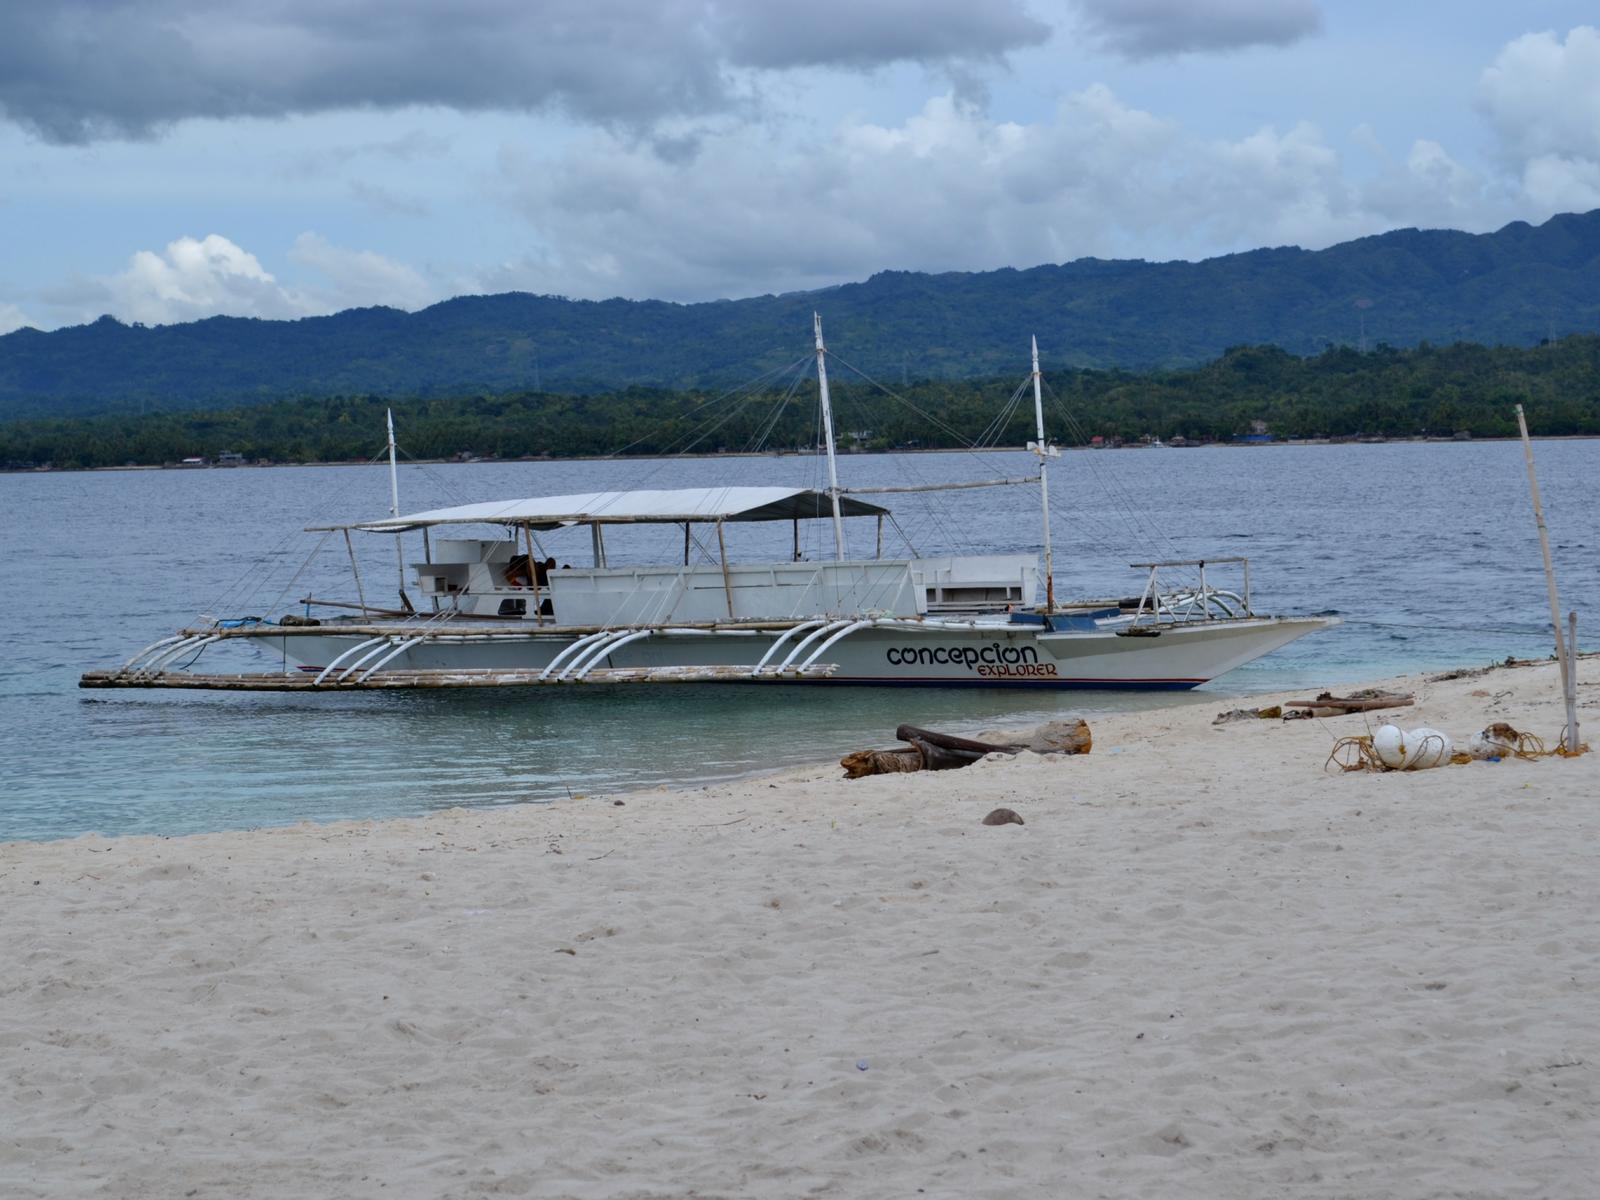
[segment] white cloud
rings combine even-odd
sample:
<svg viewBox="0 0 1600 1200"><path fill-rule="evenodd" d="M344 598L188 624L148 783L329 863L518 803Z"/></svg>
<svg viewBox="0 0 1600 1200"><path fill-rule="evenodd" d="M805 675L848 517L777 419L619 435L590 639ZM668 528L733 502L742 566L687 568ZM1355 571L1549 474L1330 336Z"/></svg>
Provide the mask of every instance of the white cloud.
<svg viewBox="0 0 1600 1200"><path fill-rule="evenodd" d="M1600 162L1585 158L1570 158L1557 155L1540 155L1528 161L1524 166L1522 184L1524 194L1535 206L1541 216L1561 212L1588 211L1600 206Z"/></svg>
<svg viewBox="0 0 1600 1200"><path fill-rule="evenodd" d="M17 306L77 321L109 311L130 320L175 321L210 315L296 316L376 303L412 309L454 293L514 288L592 298L617 295L692 300L819 287L862 278L875 270L984 270L1082 257L1194 258L1272 244L1322 246L1408 224L1486 230L1513 218L1600 206L1600 32L1581 26L1563 37L1532 33L1504 44L1479 80L1478 103L1499 151L1486 161L1459 158L1441 139L1418 137L1392 156L1372 129L1356 129L1357 167L1311 122L1268 124L1216 138L1170 115L1146 111L1098 83L1072 92L1034 120L1002 120L947 93L895 121L856 115L823 129L799 119L660 117L647 137L626 127L541 121L467 186L521 216L522 245L495 266L476 265L430 248L427 271L306 232L290 248L266 247L260 260L226 237L181 238L161 251L141 251L122 272L55 290L14 293L0 320L17 322ZM445 171L364 171L338 191L373 210L420 219L445 206L428 182ZM354 153L368 156L370 168L456 152L456 141L417 129L397 137L343 136L331 150L307 152L305 171L318 175ZM803 63L821 52L798 45L779 53L786 22L750 9L760 28L720 32L727 57ZM885 36L874 55L936 53L936 43ZM1024 37L1025 9L1006 7L995 45Z"/></svg>
<svg viewBox="0 0 1600 1200"><path fill-rule="evenodd" d="M1192 221L1208 230L1213 239L1231 247L1293 243L1317 247L1372 231L1372 218L1360 209L1337 152L1327 145L1317 128L1303 122L1282 133L1268 126L1236 141L1213 141L1189 148L1187 179L1180 183L1172 198L1178 219Z"/></svg>
<svg viewBox="0 0 1600 1200"><path fill-rule="evenodd" d="M509 0L271 0L54 0L0 5L0 112L51 143L150 137L176 121L435 105L466 111L557 112L585 121L648 129L660 119L728 111L747 100L753 74L804 66L868 71L901 61L964 69L1002 61L1009 52L1044 42L1051 28L1028 13L1022 0L813 0L803 7L756 0Z"/></svg>
<svg viewBox="0 0 1600 1200"><path fill-rule="evenodd" d="M142 250L131 256L125 269L113 275L77 280L41 292L39 298L68 323L89 320L105 312L129 322L168 324L222 315L282 319L324 314L347 308L382 304L413 309L442 297L412 268L373 252L337 247L316 233L301 233L287 253L290 260L312 274L303 286L288 286L263 266L257 256L221 234L179 237L160 251ZM0 305L0 323L15 308Z"/></svg>
<svg viewBox="0 0 1600 1200"><path fill-rule="evenodd" d="M12 304L0 303L0 336L9 333L21 328L32 326L37 327L35 322L30 319L20 308Z"/></svg>
<svg viewBox="0 0 1600 1200"><path fill-rule="evenodd" d="M411 267L371 251L350 250L334 246L318 234L307 232L298 236L289 253L292 260L321 274L332 286L317 293L316 306L323 311L374 305L386 305L407 309L423 307L437 297L432 287Z"/></svg>
<svg viewBox="0 0 1600 1200"><path fill-rule="evenodd" d="M254 256L225 237L211 233L201 240L186 236L174 240L161 252L142 250L135 253L122 273L100 280L113 314L127 320L154 324L184 321L220 314L280 318L305 315L312 310L303 299L284 289Z"/></svg>
<svg viewBox="0 0 1600 1200"><path fill-rule="evenodd" d="M507 147L500 163L506 198L529 220L541 248L485 277L485 284L597 298L616 294L684 299L808 288L859 278L869 269L976 270L1085 256L1192 257L1285 242L1315 247L1393 227L1399 208L1449 213L1472 225L1481 184L1435 143L1421 142L1370 189L1353 183L1338 152L1310 124L1261 129L1236 139L1201 139L1178 123L1130 106L1099 84L1067 96L1047 118L1027 124L994 120L946 95L898 125L848 121L823 140L781 149L739 127L706 138L693 164L671 163L624 139L598 132L554 157Z"/></svg>
<svg viewBox="0 0 1600 1200"><path fill-rule="evenodd" d="M862 264L933 269L976 269L1011 261L1034 263L1070 250L1111 250L1118 211L1132 220L1160 221L1160 200L1145 189L1176 132L1168 123L1120 104L1106 89L1095 87L1066 99L1050 123L1028 126L992 120L947 96L934 99L901 125L849 121L823 140L779 148L741 128L707 137L693 164L673 164L622 138L599 132L553 160L508 147L501 162L508 199L529 219L547 250L503 279L542 289L589 297L618 293L685 297L813 287L860 276Z"/></svg>
<svg viewBox="0 0 1600 1200"><path fill-rule="evenodd" d="M1497 135L1503 156L1517 166L1547 155L1600 161L1600 30L1586 25L1571 29L1564 42L1551 32L1529 33L1508 43L1481 76L1478 92L1479 105Z"/></svg>
<svg viewBox="0 0 1600 1200"><path fill-rule="evenodd" d="M1316 0L1077 0L1077 7L1089 32L1109 49L1133 60L1196 52L1220 52L1261 45L1284 46L1301 40L1321 30L1322 16Z"/></svg>
<svg viewBox="0 0 1600 1200"><path fill-rule="evenodd" d="M1428 139L1417 139L1403 163L1386 162L1384 170L1361 190L1364 203L1389 223L1427 227L1480 228L1501 223L1511 215L1506 196L1485 175L1458 162L1439 143Z"/></svg>
<svg viewBox="0 0 1600 1200"><path fill-rule="evenodd" d="M1586 25L1571 29L1564 41L1551 32L1529 33L1508 43L1479 78L1478 103L1496 135L1498 160L1518 175L1522 197L1539 218L1561 211L1582 210L1600 206L1600 30Z"/></svg>

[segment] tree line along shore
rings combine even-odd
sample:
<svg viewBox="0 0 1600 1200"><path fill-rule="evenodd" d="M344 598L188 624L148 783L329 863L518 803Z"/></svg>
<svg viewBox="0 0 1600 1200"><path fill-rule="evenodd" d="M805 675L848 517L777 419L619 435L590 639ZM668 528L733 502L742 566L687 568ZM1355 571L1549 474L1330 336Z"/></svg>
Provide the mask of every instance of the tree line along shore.
<svg viewBox="0 0 1600 1200"><path fill-rule="evenodd" d="M406 451L418 459L559 457L767 452L810 449L818 444L815 380L805 378L788 390L685 391L635 387L583 395L533 391L427 397L326 396L219 409L162 411L159 397L144 398L136 408L84 417L37 418L0 423L0 465L12 469L163 465L196 459L253 462L331 462L369 459L382 443L384 410L393 408ZM1533 433L1544 436L1600 435L1600 336L1585 333L1527 348L1467 344L1362 351L1342 346L1304 359L1270 346L1236 347L1200 367L1159 371L1047 370L1047 426L1059 442L1206 444L1249 438L1279 440L1514 436L1514 404L1524 404ZM1023 377L913 382L886 392L844 379L834 384L835 426L841 447L860 450L939 449L973 444L1020 445L1034 435L1031 403L1008 405Z"/></svg>

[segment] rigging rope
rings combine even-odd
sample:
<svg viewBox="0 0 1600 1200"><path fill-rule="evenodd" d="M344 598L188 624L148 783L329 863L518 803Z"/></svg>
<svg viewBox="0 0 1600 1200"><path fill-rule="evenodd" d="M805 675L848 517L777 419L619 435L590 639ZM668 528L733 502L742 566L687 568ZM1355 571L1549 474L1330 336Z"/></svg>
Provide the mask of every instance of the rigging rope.
<svg viewBox="0 0 1600 1200"><path fill-rule="evenodd" d="M961 527L945 509L945 502L935 490L920 494L922 509L920 515L923 521L933 526L938 537L953 550L970 549L972 544L958 532L952 532L952 525L958 531ZM936 482L920 472L915 464L916 454L896 455L895 468L902 478L909 476L918 486ZM842 403L850 406L862 428L866 427L863 419L866 415L864 409L857 411L855 399L842 399Z"/></svg>
<svg viewBox="0 0 1600 1200"><path fill-rule="evenodd" d="M1100 490L1112 503L1131 536L1150 545L1164 543L1174 557L1183 558L1186 552L1161 527L1146 517L1123 488L1113 480L1106 479L1092 455L1085 461ZM1066 424L1069 432L1078 443L1087 447L1090 443L1088 435L1059 394L1041 376L1042 390ZM1198 587L1198 573L1185 569L1177 569L1175 579L1186 586ZM1083 509L1080 515L1087 516Z"/></svg>
<svg viewBox="0 0 1600 1200"><path fill-rule="evenodd" d="M746 400L770 382L781 378L806 362L809 355L783 366L772 368L750 380L728 389L692 407L688 412L664 419L643 436L603 457L608 460L621 457L676 421L686 420L707 409L727 401L741 393L748 393ZM662 452L661 457L668 457L671 449ZM688 433L696 432L697 426L691 428Z"/></svg>
<svg viewBox="0 0 1600 1200"><path fill-rule="evenodd" d="M971 444L955 429L943 421L922 409L912 402L830 350L829 357L833 359L868 383L907 408L952 438L958 443L956 448L970 454L980 462L985 462L976 452Z"/></svg>
<svg viewBox="0 0 1600 1200"><path fill-rule="evenodd" d="M243 572L217 596L199 615L209 612L220 615L229 605L243 609L267 586L272 575L272 560L280 555L293 540L304 535L305 530L291 530L283 535L265 551L248 562ZM352 473L341 488L335 491L329 502L337 500L363 481L358 474ZM371 466L387 454L387 446L365 462L364 466Z"/></svg>
<svg viewBox="0 0 1600 1200"><path fill-rule="evenodd" d="M764 448L768 439L774 431L799 387L803 376L802 370L797 367L789 384L779 402L746 446L747 452L758 453Z"/></svg>

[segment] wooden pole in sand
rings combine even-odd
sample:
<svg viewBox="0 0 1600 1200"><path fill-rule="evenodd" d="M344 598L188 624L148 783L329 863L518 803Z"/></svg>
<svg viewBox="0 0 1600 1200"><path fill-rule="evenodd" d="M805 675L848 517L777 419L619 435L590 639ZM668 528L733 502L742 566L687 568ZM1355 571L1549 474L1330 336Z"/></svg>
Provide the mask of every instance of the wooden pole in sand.
<svg viewBox="0 0 1600 1200"><path fill-rule="evenodd" d="M1530 437L1522 404L1516 404L1515 410L1524 449L1533 507L1539 534L1555 641L1556 656L1559 662L1563 696L1567 711L1567 730L1566 747L1569 752L1576 750L1577 744L1574 681L1563 634L1558 593L1548 537L1536 475Z"/></svg>
<svg viewBox="0 0 1600 1200"><path fill-rule="evenodd" d="M1576 681L1578 651L1576 641L1576 611L1568 613L1568 632L1566 648L1569 666L1567 677L1566 704L1568 728L1567 749L1571 752L1575 752L1579 744L1576 705Z"/></svg>

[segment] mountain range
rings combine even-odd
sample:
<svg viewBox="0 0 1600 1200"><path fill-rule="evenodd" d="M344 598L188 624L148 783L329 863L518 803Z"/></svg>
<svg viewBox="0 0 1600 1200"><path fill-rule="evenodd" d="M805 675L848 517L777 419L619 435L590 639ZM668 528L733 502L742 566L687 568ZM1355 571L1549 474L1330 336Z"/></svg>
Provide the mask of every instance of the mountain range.
<svg viewBox="0 0 1600 1200"><path fill-rule="evenodd" d="M48 333L26 328L0 337L0 419L248 404L290 397L354 395L422 397L530 390L590 393L637 385L683 388L730 387L803 357L811 347L811 313L822 312L833 358L886 381L970 378L1025 373L1030 333L1050 366L1145 369L1202 363L1232 346L1269 343L1295 354L1316 353L1331 345L1473 342L1524 346L1569 333L1600 329L1600 211L1556 216L1537 226L1518 221L1490 234L1402 229L1313 251L1290 247L1260 249L1196 262L1086 259L1025 269L933 274L887 270L860 282L809 292L689 304L627 300L585 301L520 293L454 298L414 313L379 307L288 321L225 317L150 328L109 318Z"/></svg>

